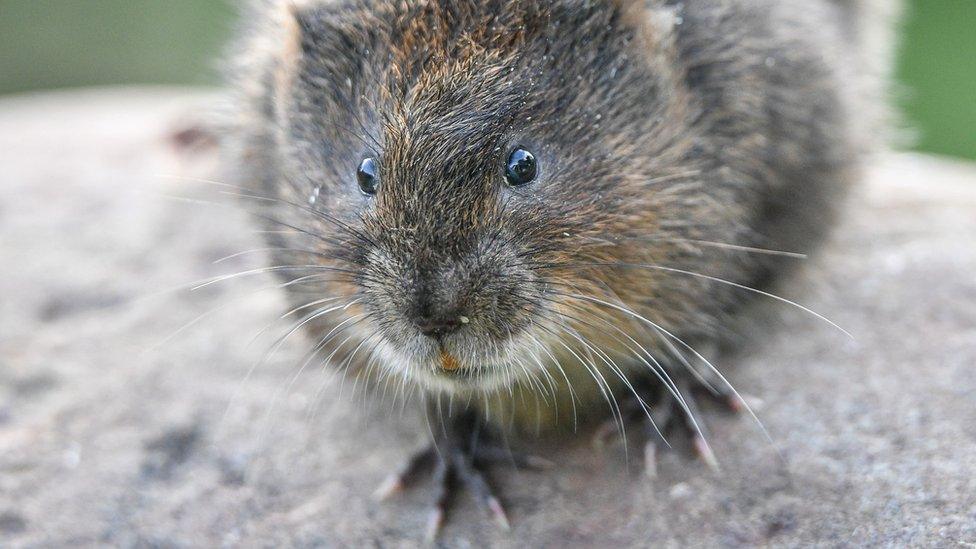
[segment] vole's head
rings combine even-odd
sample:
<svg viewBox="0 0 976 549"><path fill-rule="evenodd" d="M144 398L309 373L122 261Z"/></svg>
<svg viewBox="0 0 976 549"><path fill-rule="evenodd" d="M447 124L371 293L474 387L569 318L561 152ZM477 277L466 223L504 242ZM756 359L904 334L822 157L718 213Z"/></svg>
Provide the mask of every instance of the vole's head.
<svg viewBox="0 0 976 549"><path fill-rule="evenodd" d="M603 261L640 261L627 246L611 242L613 235L654 232L659 208L646 198L653 181L678 171L679 140L672 131L685 111L660 38L641 7L623 7L609 1L451 1L314 3L291 10L276 65L268 74L268 114L277 124L275 170L267 177L275 195L308 208L278 206L278 213L304 232L283 239L288 248L316 251L299 261L336 269L306 282L306 299L341 297L355 305L324 315L332 329L353 334L378 367L427 385L454 390L494 388L531 373L553 354L562 354L558 338L578 348L567 330L584 330L567 295L608 290L625 294L647 275L627 269L597 280L582 275L582 265ZM583 310L591 303L575 301Z"/></svg>

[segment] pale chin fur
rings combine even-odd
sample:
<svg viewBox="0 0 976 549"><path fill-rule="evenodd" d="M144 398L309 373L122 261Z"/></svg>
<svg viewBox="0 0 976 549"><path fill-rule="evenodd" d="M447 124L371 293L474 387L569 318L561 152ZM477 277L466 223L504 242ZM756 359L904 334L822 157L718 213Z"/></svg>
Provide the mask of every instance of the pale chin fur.
<svg viewBox="0 0 976 549"><path fill-rule="evenodd" d="M433 350L433 346L419 345L412 349L396 348L384 340L376 350L381 367L386 371L385 375L403 378L427 391L461 395L486 394L511 387L528 374L514 363L521 355L527 355L522 346L513 341L506 343L503 350L492 357L486 357L479 360L474 364L469 352L458 357L462 365L460 369L454 372L446 372L440 368L437 355ZM535 362L527 356L521 361L529 368L536 369Z"/></svg>

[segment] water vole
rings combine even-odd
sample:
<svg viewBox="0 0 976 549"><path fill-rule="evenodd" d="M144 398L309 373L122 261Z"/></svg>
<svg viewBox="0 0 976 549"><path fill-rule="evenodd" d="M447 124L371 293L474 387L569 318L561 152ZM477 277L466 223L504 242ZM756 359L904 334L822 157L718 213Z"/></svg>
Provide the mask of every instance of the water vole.
<svg viewBox="0 0 976 549"><path fill-rule="evenodd" d="M237 177L262 206L275 261L319 353L339 368L395 393L423 396L439 451L421 451L383 490L399 489L430 469L442 485L431 524L439 525L452 477L464 481L502 523L505 516L479 470L505 453L478 437L486 431L522 432L539 425L564 428L594 414L639 415L662 431L673 422L691 428L696 448L711 462L691 391L697 384L736 404L736 395L699 352L734 331L744 306L790 270L796 255L812 251L827 231L844 189L855 180L876 132L880 98L875 92L886 62L883 1L785 0L511 0L321 1L259 3L251 12L232 81L238 100L230 138Z"/></svg>

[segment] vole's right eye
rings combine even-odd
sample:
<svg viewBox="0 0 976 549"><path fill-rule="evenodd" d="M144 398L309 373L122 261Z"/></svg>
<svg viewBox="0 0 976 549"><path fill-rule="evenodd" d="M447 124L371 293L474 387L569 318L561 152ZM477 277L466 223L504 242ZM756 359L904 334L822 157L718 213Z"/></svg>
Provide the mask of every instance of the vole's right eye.
<svg viewBox="0 0 976 549"><path fill-rule="evenodd" d="M520 186L528 184L535 180L538 172L538 167L536 158L532 153L525 149L520 147L512 151L508 160L505 173L505 178L509 185L514 186Z"/></svg>
<svg viewBox="0 0 976 549"><path fill-rule="evenodd" d="M379 184L377 164L374 158L368 157L363 160L360 164L357 171L357 177L360 189L365 195L375 195Z"/></svg>

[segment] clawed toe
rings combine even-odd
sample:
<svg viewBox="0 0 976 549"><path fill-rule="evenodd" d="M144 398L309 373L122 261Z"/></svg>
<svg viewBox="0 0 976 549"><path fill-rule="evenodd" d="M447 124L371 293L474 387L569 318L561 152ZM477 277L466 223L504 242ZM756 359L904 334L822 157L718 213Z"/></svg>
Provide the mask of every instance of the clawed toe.
<svg viewBox="0 0 976 549"><path fill-rule="evenodd" d="M495 495L493 489L487 481L482 471L465 455L455 454L453 461L454 471L458 478L478 499L496 523L505 530L510 530L510 525L507 515L500 501Z"/></svg>
<svg viewBox="0 0 976 549"><path fill-rule="evenodd" d="M510 529L510 523L505 509L485 475L485 468L500 463L508 463L520 468L540 469L549 467L553 464L541 457L509 451L495 446L483 446L471 451L459 446L436 447L432 444L410 457L398 471L386 479L375 492L376 499L384 500L416 484L422 478L430 474L435 487L435 491L426 526L426 538L430 541L436 538L448 517L450 509L457 493L462 486L470 492L498 526L505 530Z"/></svg>
<svg viewBox="0 0 976 549"><path fill-rule="evenodd" d="M642 434L645 438L643 463L646 477L653 478L657 477L657 460L659 445L670 446L667 435L675 431L684 432L690 440L693 451L704 464L714 471L719 471L719 462L707 441L710 437L698 404L699 398L704 397L717 401L736 414L746 407L740 396L730 390L700 387L692 388L687 380L678 380L676 386L680 401L671 392L658 389L652 398L646 399L633 395L627 402L620 405L621 416L607 421L596 429L593 436L594 447L603 447L620 432L622 423L639 423L642 427Z"/></svg>
<svg viewBox="0 0 976 549"><path fill-rule="evenodd" d="M387 477L374 493L376 499L382 501L400 492L431 471L437 462L437 456L433 445L415 453L407 460L399 470Z"/></svg>
<svg viewBox="0 0 976 549"><path fill-rule="evenodd" d="M430 542L436 538L444 524L450 503L453 499L456 485L453 473L447 462L438 460L434 472L434 482L436 489L435 495L426 526L425 538Z"/></svg>

